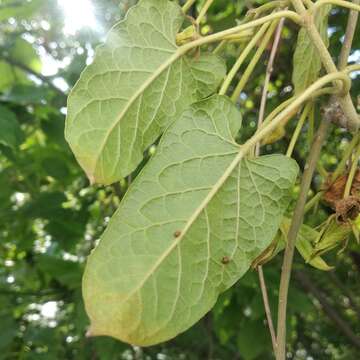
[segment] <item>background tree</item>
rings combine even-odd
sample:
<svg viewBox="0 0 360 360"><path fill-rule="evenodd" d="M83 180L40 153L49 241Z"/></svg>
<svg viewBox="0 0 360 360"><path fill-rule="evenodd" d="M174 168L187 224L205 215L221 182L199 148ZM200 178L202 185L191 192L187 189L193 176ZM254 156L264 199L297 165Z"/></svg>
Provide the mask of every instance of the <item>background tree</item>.
<svg viewBox="0 0 360 360"><path fill-rule="evenodd" d="M81 294L81 280L86 258L100 236L131 182L152 153L152 147L140 168L119 183L106 187L89 185L87 178L76 162L63 136L67 94L85 65L91 63L96 45L101 42L109 29L135 1L116 1L108 0L72 1L38 0L27 1L3 0L0 4L0 259L0 359L272 359L271 344L258 277L255 270L249 271L236 285L221 296L213 310L195 326L172 341L149 348L132 347L110 338L89 338L85 336L88 325ZM357 359L360 347L360 295L359 290L360 250L353 236L347 244L342 241L338 247L324 255L324 261L335 269L329 272L314 269L296 253L294 277L291 284L288 303L288 331L289 359ZM267 115L291 95L293 88L291 65L298 31L290 21L285 21L272 68L265 111ZM244 119L240 140L244 140L254 133L258 119L266 68L275 40L270 40L237 102ZM268 2L264 1L235 1L215 0L200 23L203 36L233 26L251 9ZM332 125L311 185L311 195L316 194L328 176L338 165L351 140L350 134ZM348 17L348 10L336 7L330 11L328 29L330 54L339 57ZM310 147L314 130L321 118L319 101L312 112L311 120L304 127L292 153L302 169ZM296 115L284 128L278 128L261 148L263 153L286 152L298 119ZM281 254L263 266L272 314L276 314ZM318 203L306 213L305 224L315 227L321 225L333 212L330 201ZM249 39L230 42L217 50L231 69ZM350 61L359 62L360 31L356 31ZM230 90L235 89L240 76L253 58L249 55L230 85ZM359 92L360 82L355 72L351 91L354 101ZM188 10L195 18L204 2L198 1ZM293 195L293 208L299 189L297 185ZM327 194L327 201L336 191L332 188ZM256 49L262 44L259 38Z"/></svg>

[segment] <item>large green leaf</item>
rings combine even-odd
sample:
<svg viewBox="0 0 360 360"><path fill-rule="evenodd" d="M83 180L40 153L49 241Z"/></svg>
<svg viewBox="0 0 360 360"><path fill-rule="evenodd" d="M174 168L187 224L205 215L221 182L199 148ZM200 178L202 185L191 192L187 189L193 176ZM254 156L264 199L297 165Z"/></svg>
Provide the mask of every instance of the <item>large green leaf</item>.
<svg viewBox="0 0 360 360"><path fill-rule="evenodd" d="M201 318L214 304L219 294L235 283L248 269L253 259L267 247L276 233L289 200L289 191L297 175L297 166L294 161L281 155L265 156L255 160L244 159L234 139L240 125L240 115L232 103L225 97L215 96L191 106L166 132L157 152L133 183L103 235L98 246L89 257L83 281L83 291L86 308L92 322L91 332L96 335L109 335L134 344L149 345L170 339L185 330Z"/></svg>
<svg viewBox="0 0 360 360"><path fill-rule="evenodd" d="M292 80L295 88L295 93L299 93L303 91L316 80L317 81L322 64L317 50L309 36L306 29L303 28L299 31L297 43L294 55L293 64L294 69L293 70ZM325 5L317 10L315 16L315 24L326 46L328 46L328 15L332 5Z"/></svg>
<svg viewBox="0 0 360 360"><path fill-rule="evenodd" d="M13 149L17 148L20 143L22 142L23 136L20 126L17 120L16 115L5 107L0 105L0 143Z"/></svg>
<svg viewBox="0 0 360 360"><path fill-rule="evenodd" d="M225 74L225 67L222 60L214 55L182 56L175 42L175 37L184 19L181 9L176 3L165 0L143 0L129 11L125 20L120 22L110 31L106 43L97 49L94 62L86 68L69 96L65 136L80 164L92 181L108 184L118 180L132 172L141 161L145 149L157 139L162 132L188 105L212 94Z"/></svg>

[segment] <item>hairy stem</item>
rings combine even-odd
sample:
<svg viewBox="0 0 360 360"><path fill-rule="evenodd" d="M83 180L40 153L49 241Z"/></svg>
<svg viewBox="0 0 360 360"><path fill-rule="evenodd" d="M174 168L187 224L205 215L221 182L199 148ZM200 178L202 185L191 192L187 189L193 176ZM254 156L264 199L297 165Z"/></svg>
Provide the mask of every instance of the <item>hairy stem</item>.
<svg viewBox="0 0 360 360"><path fill-rule="evenodd" d="M183 12L186 13L196 1L197 0L187 0L185 4L182 7Z"/></svg>
<svg viewBox="0 0 360 360"><path fill-rule="evenodd" d="M296 143L304 124L308 116L311 109L312 104L308 103L305 107L296 126L296 127L290 141L286 154L286 156L291 157Z"/></svg>
<svg viewBox="0 0 360 360"><path fill-rule="evenodd" d="M264 117L269 83L273 68L275 57L278 47L284 22L284 19L281 19L276 30L275 38L273 44L270 54L268 63L266 71L266 76L263 88L261 102L258 119L257 128L259 129L263 122ZM267 289L264 275L263 270L261 265L257 266L259 280L264 306L266 316L270 334L272 343L273 351L275 354L277 346L276 336L269 302ZM260 156L260 142L257 142L255 148L255 156Z"/></svg>
<svg viewBox="0 0 360 360"><path fill-rule="evenodd" d="M306 28L308 34L314 45L317 49L320 57L325 68L328 73L331 73L337 71L337 69L334 63L330 54L327 49L314 23L313 17L311 11L313 10L307 10L304 6L301 0L292 0L292 3L297 12L303 20L304 27ZM347 127L352 130L356 130L360 128L360 119L356 111L351 99L350 94L348 92L338 95L338 101L347 119ZM339 87L339 83L335 81L335 86Z"/></svg>
<svg viewBox="0 0 360 360"><path fill-rule="evenodd" d="M358 11L352 10L351 10L349 14L346 31L339 58L338 67L341 70L345 68L346 67L351 50L351 48L355 32L358 19ZM353 2L358 5L360 4L360 0L354 0Z"/></svg>
<svg viewBox="0 0 360 360"><path fill-rule="evenodd" d="M264 23L256 34L246 46L229 72L225 78L225 79L220 89L219 94L222 95L226 93L233 79L246 58L257 43L259 40L264 34L268 28L269 24L270 23Z"/></svg>
<svg viewBox="0 0 360 360"><path fill-rule="evenodd" d="M304 211L308 192L310 188L311 182L325 137L330 124L328 120L324 119L320 124L319 128L313 142L305 167L300 187L300 193L296 205L289 231L284 255L280 282L278 312L277 335L277 347L276 360L285 360L286 356L286 319L288 292L293 260L295 245L298 232L303 222Z"/></svg>
<svg viewBox="0 0 360 360"><path fill-rule="evenodd" d="M271 76L273 71L273 67L275 58L278 48L280 42L281 34L284 24L285 19L283 17L279 23L276 30L275 34L272 48L270 53L269 60L267 65L265 78L262 93L259 112L258 122L257 126L258 128L262 125L264 118L265 110L267 99L268 88ZM260 153L260 142L256 144L255 150L255 154L257 157Z"/></svg>
<svg viewBox="0 0 360 360"><path fill-rule="evenodd" d="M276 335L273 322L272 317L268 295L265 279L263 272L262 266L260 264L257 268L260 286L261 291L263 299L264 307L269 329L274 353L276 352L277 345L276 336Z"/></svg>
<svg viewBox="0 0 360 360"><path fill-rule="evenodd" d="M232 95L231 98L234 102L238 99L242 91L249 79L254 70L254 69L261 57L272 37L275 30L279 21L275 20L271 24L259 46L254 55L243 74Z"/></svg>
<svg viewBox="0 0 360 360"><path fill-rule="evenodd" d="M314 5L312 8L312 11L316 11L319 8L324 5L329 4L346 8L351 9L356 11L360 11L360 7L356 2L352 3L348 1L340 0L318 0Z"/></svg>
<svg viewBox="0 0 360 360"><path fill-rule="evenodd" d="M196 24L199 25L201 21L206 14L208 10L214 1L215 0L206 0L206 1L202 8L201 9L199 14L197 18L196 19Z"/></svg>

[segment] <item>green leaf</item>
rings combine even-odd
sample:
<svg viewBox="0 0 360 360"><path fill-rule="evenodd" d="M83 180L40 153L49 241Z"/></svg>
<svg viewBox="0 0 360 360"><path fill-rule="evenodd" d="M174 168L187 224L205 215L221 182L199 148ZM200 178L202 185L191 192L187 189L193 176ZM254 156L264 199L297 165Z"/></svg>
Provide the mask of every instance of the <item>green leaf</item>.
<svg viewBox="0 0 360 360"><path fill-rule="evenodd" d="M50 278L54 278L59 281L63 285L72 289L76 289L80 286L81 280L81 268L79 263L61 259L54 256L46 255L39 255L36 259L38 268L43 271L46 276Z"/></svg>
<svg viewBox="0 0 360 360"><path fill-rule="evenodd" d="M12 46L9 51L10 58L14 59L18 62L28 67L34 71L39 72L41 71L41 62L39 57L34 47L30 43L25 40L21 38L17 38Z"/></svg>
<svg viewBox="0 0 360 360"><path fill-rule="evenodd" d="M316 230L305 224L303 224L300 229L297 238L296 243L296 247L300 254L304 259L307 262L314 267L320 270L325 271L329 271L334 268L330 266L319 256L313 256L314 250L313 244L318 236L320 234ZM284 219L282 226L282 230L287 234L290 228L291 220L289 219Z"/></svg>
<svg viewBox="0 0 360 360"><path fill-rule="evenodd" d="M29 0L25 1L13 0L2 0L0 4L0 21L7 21L11 17L18 18L16 19L26 18L30 17L36 11L37 11L44 2L44 0Z"/></svg>
<svg viewBox="0 0 360 360"><path fill-rule="evenodd" d="M105 231L98 246L89 257L83 280L83 291L86 308L91 320L91 332L95 335L109 335L127 342L147 346L170 339L190 327L211 309L220 294L235 283L248 269L253 259L267 247L275 235L290 198L289 190L294 183L298 169L295 161L281 155L265 156L255 160L244 159L239 146L233 141L240 125L240 113L226 97L214 96L191 106L175 123L168 128L154 156L133 183Z"/></svg>
<svg viewBox="0 0 360 360"><path fill-rule="evenodd" d="M0 144L16 149L21 143L23 139L23 134L21 130L20 126L17 120L16 115L5 107L0 105Z"/></svg>
<svg viewBox="0 0 360 360"><path fill-rule="evenodd" d="M299 93L303 91L318 78L322 65L318 52L308 34L306 29L302 28L299 32L293 62L293 72L292 79L295 89L295 93ZM324 42L328 47L328 16L331 9L331 5L325 5L317 10L315 16L315 24Z"/></svg>
<svg viewBox="0 0 360 360"><path fill-rule="evenodd" d="M176 45L175 37L184 19L181 9L176 3L165 0L142 0L129 11L125 19L113 27L108 36L106 43L97 49L94 62L86 68L69 96L65 135L77 159L92 182L107 184L117 181L132 172L142 160L144 150L155 141L167 126L191 104L212 94L225 74L225 66L222 60L214 55L184 56Z"/></svg>

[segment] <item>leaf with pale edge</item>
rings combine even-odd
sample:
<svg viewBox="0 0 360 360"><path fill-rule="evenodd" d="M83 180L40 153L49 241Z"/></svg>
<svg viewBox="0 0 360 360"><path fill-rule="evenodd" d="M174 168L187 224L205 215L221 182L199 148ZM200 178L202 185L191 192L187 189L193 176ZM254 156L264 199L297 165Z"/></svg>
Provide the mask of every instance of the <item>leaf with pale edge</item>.
<svg viewBox="0 0 360 360"><path fill-rule="evenodd" d="M167 126L191 104L208 96L214 92L225 74L225 65L221 59L212 54L202 54L198 57L182 56L175 42L176 35L184 19L181 9L176 3L165 0L142 0L130 10L125 19L112 28L105 43L97 49L94 62L86 68L69 96L65 135L77 159L92 182L109 184L118 180L132 172L142 160L144 150L155 141Z"/></svg>
<svg viewBox="0 0 360 360"><path fill-rule="evenodd" d="M295 93L299 93L305 90L311 84L318 79L322 64L317 48L314 45L308 34L306 29L302 28L299 32L293 62L293 72L292 79L295 89ZM315 16L315 24L326 46L328 46L329 41L327 32L328 28L328 15L331 9L331 5L325 5L317 10Z"/></svg>
<svg viewBox="0 0 360 360"><path fill-rule="evenodd" d="M154 156L135 180L112 218L97 247L89 257L83 280L83 293L87 312L91 320L90 333L94 335L109 335L129 343L147 346L167 340L186 330L210 310L221 293L231 286L248 270L251 263L270 243L276 233L290 198L289 191L295 180L298 169L295 161L282 155L264 156L254 160L245 159L234 139L240 125L240 113L226 97L214 96L193 105L167 129Z"/></svg>

